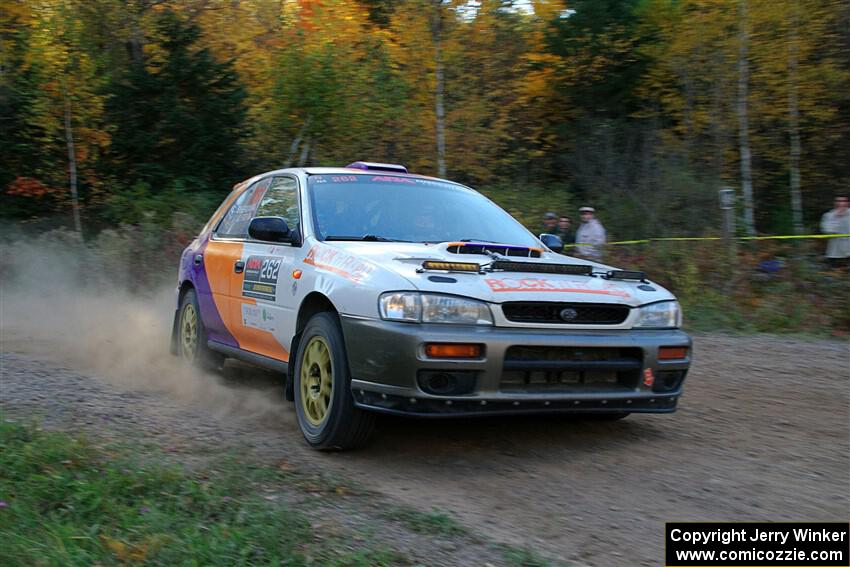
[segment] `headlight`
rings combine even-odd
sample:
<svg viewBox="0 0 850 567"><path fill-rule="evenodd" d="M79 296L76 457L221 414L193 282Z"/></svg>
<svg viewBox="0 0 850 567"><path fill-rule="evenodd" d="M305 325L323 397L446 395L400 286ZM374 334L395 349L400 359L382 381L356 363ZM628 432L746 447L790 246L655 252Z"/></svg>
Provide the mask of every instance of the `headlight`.
<svg viewBox="0 0 850 567"><path fill-rule="evenodd" d="M634 326L645 328L677 328L681 326L682 322L682 315L680 307L677 301L664 301L645 306L639 309L639 316Z"/></svg>
<svg viewBox="0 0 850 567"><path fill-rule="evenodd" d="M382 295L379 300L380 314L383 319L410 322L441 323L448 323L474 325L493 325L493 319L489 308L485 302L454 296L413 292L390 292Z"/></svg>

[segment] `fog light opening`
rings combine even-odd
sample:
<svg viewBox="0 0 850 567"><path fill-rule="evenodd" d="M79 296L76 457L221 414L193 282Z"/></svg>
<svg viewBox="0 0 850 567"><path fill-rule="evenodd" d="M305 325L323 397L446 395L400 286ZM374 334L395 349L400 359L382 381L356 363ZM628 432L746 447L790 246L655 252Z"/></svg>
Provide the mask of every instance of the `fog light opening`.
<svg viewBox="0 0 850 567"><path fill-rule="evenodd" d="M418 383L421 390L427 394L443 396L463 395L471 393L475 386L475 382L476 372L467 371L420 370L418 376Z"/></svg>

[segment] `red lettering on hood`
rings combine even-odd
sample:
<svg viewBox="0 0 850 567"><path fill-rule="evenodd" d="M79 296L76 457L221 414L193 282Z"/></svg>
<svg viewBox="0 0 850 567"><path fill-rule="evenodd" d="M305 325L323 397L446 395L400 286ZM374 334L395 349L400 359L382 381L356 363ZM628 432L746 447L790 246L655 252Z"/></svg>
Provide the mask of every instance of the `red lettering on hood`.
<svg viewBox="0 0 850 567"><path fill-rule="evenodd" d="M522 293L545 292L579 293L615 296L625 298L630 297L630 293L615 284L607 283L603 284L602 288L594 288L586 283L566 280L552 280L544 278L502 278L498 279L488 278L484 280L493 292L507 292Z"/></svg>

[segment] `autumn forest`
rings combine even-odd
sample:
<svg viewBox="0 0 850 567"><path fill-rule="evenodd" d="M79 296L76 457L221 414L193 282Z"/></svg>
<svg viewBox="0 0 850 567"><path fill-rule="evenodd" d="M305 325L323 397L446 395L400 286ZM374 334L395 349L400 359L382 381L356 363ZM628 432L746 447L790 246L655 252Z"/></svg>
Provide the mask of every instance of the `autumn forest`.
<svg viewBox="0 0 850 567"><path fill-rule="evenodd" d="M17 219L52 218L73 225L72 208L87 231L138 221L147 214L166 224L176 209L204 218L237 181L258 172L289 165L343 165L357 159L403 163L416 172L445 176L478 187L532 226L544 209L573 212L579 204L594 203L618 237L714 234L718 231L717 189L735 188L741 234L788 234L814 231L833 194L850 188L850 4L836 0L558 0L456 2L443 0L2 0L0 15L0 199L3 217Z"/></svg>

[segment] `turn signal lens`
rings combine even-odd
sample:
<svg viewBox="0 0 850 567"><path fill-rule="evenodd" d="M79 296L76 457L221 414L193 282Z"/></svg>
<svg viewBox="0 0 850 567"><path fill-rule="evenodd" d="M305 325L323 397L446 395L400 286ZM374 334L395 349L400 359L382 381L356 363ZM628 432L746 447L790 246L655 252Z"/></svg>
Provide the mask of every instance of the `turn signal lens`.
<svg viewBox="0 0 850 567"><path fill-rule="evenodd" d="M449 343L427 343L425 346L425 353L430 358L461 358L466 359L481 358L483 351L483 346L479 344Z"/></svg>
<svg viewBox="0 0 850 567"><path fill-rule="evenodd" d="M658 356L658 360L678 360L686 358L688 353L688 347L659 347Z"/></svg>

